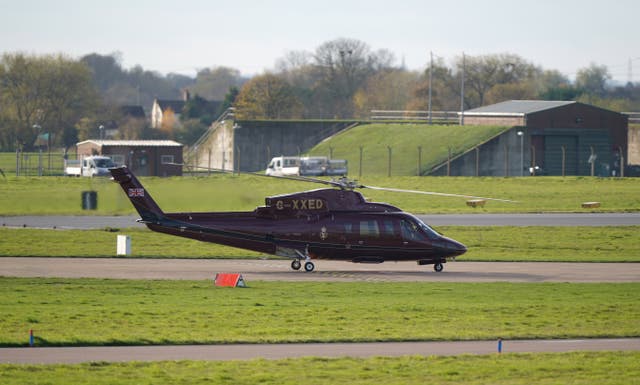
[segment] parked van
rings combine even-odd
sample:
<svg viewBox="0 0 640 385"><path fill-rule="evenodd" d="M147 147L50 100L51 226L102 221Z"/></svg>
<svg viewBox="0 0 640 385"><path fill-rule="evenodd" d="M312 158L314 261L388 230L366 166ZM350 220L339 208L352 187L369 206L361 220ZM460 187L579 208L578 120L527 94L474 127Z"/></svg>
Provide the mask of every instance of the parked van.
<svg viewBox="0 0 640 385"><path fill-rule="evenodd" d="M99 176L110 176L109 168L117 167L116 166L110 157L104 156L90 156L84 158L81 160L67 160L65 163L64 175L69 176L86 176L90 177Z"/></svg>
<svg viewBox="0 0 640 385"><path fill-rule="evenodd" d="M266 170L266 175L279 176L283 176L300 175L300 158L294 157L281 156L279 157L273 157Z"/></svg>
<svg viewBox="0 0 640 385"><path fill-rule="evenodd" d="M279 176L345 176L347 173L347 161L340 159L333 159L331 160L326 157L317 156L311 157L293 157L282 156L278 157L274 157L269 164L266 170L266 175Z"/></svg>
<svg viewBox="0 0 640 385"><path fill-rule="evenodd" d="M321 176L326 175L328 161L327 157L304 157L300 159L300 176Z"/></svg>

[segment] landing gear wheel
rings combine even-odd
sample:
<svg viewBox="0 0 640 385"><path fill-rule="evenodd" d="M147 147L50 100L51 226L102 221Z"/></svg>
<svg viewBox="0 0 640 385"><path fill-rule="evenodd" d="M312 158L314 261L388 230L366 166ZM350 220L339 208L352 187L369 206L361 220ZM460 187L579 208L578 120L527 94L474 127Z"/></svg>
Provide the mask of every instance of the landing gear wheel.
<svg viewBox="0 0 640 385"><path fill-rule="evenodd" d="M312 272L314 270L315 266L313 262L307 262L304 264L304 268L306 272Z"/></svg>
<svg viewBox="0 0 640 385"><path fill-rule="evenodd" d="M296 259L297 260L292 261L291 266L292 269L295 270L299 270L301 267L301 263L300 261Z"/></svg>
<svg viewBox="0 0 640 385"><path fill-rule="evenodd" d="M434 271L437 272L442 272L444 267L442 263L437 263L435 264L434 265Z"/></svg>

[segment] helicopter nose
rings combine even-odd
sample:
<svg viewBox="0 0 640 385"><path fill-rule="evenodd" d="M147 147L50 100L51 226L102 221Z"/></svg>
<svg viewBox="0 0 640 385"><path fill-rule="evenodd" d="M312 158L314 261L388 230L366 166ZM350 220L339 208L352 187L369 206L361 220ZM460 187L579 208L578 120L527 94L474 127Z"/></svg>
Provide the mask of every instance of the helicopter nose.
<svg viewBox="0 0 640 385"><path fill-rule="evenodd" d="M464 254L467 250L466 246L461 243L454 240L453 239L445 238L445 248L449 251L450 251L452 256L456 256Z"/></svg>

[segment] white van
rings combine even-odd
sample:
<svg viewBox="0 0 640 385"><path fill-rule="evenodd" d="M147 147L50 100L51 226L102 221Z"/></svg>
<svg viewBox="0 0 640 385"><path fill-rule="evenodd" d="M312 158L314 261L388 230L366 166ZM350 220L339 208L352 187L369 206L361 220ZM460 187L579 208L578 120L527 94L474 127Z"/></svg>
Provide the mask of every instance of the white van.
<svg viewBox="0 0 640 385"><path fill-rule="evenodd" d="M67 160L65 164L64 174L67 176L85 176L89 177L100 176L110 176L109 168L115 167L115 165L110 157L102 156L90 156L77 161L71 160Z"/></svg>
<svg viewBox="0 0 640 385"><path fill-rule="evenodd" d="M266 170L266 175L279 176L283 176L300 175L300 159L297 157L293 157L282 156L278 157L273 157Z"/></svg>

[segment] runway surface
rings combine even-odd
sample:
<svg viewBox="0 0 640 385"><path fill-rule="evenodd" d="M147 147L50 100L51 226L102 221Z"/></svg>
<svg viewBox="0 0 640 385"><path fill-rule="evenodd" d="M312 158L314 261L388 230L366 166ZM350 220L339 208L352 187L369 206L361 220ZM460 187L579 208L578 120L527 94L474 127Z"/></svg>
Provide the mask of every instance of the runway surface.
<svg viewBox="0 0 640 385"><path fill-rule="evenodd" d="M440 214L418 215L423 221L433 226L557 226L619 226L640 225L640 213L544 213L542 214ZM0 217L0 226L15 227L73 229L96 229L108 227L117 228L141 227L145 226L136 222L138 215L124 216L59 216L8 216Z"/></svg>
<svg viewBox="0 0 640 385"><path fill-rule="evenodd" d="M290 344L262 344L161 346L96 347L6 348L0 348L0 363L31 364L67 364L87 362L163 361L168 360L205 360L209 361L232 360L245 360L257 358L272 359L294 358L307 356L322 357L358 357L362 358L374 356L485 354L497 353L497 341L463 341L461 342L417 342L395 343L328 343ZM640 350L640 338L626 339L545 340L530 340L502 341L502 353L590 351Z"/></svg>
<svg viewBox="0 0 640 385"><path fill-rule="evenodd" d="M640 282L640 263L570 263L526 262L449 262L442 273L435 273L430 266L419 266L414 262L389 262L381 264L354 264L350 262L316 260L316 272L292 271L288 260L214 260L166 259L86 258L21 258L5 257L0 259L0 276L29 277L41 277L139 279L167 279L192 280L213 279L216 273L230 272L241 273L246 281L316 281L339 282L355 281L378 282L599 282Z"/></svg>

